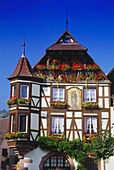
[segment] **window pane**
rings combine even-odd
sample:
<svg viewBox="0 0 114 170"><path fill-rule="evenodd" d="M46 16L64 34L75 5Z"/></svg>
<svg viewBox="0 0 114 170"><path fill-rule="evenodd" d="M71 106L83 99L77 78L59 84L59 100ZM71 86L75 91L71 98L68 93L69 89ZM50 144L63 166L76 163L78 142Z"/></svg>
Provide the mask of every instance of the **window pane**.
<svg viewBox="0 0 114 170"><path fill-rule="evenodd" d="M12 88L12 97L15 96L16 96L16 85L13 85Z"/></svg>
<svg viewBox="0 0 114 170"><path fill-rule="evenodd" d="M16 130L16 117L14 113L12 116L11 114L11 132L15 132Z"/></svg>
<svg viewBox="0 0 114 170"><path fill-rule="evenodd" d="M53 88L52 94L52 98L54 98L51 100L57 100L64 101L64 97L65 89L63 88Z"/></svg>
<svg viewBox="0 0 114 170"><path fill-rule="evenodd" d="M27 130L27 116L25 115L20 115L19 126L19 131L22 132L26 132Z"/></svg>
<svg viewBox="0 0 114 170"><path fill-rule="evenodd" d="M3 147L2 152L2 156L7 157L8 153L6 148L5 150Z"/></svg>
<svg viewBox="0 0 114 170"><path fill-rule="evenodd" d="M28 98L28 86L26 85L21 85L20 92L20 97L23 98Z"/></svg>
<svg viewBox="0 0 114 170"><path fill-rule="evenodd" d="M43 170L44 168L45 170L48 169L56 169L56 167L59 167L61 169L65 169L70 170L70 168L71 170L70 165L68 161L65 157L61 156L57 155L59 156L56 155L52 155L54 156L49 157L44 164Z"/></svg>
<svg viewBox="0 0 114 170"><path fill-rule="evenodd" d="M56 135L63 134L64 134L64 117L61 116L61 117L52 116L52 134Z"/></svg>
<svg viewBox="0 0 114 170"><path fill-rule="evenodd" d="M84 122L84 132L88 134L95 134L93 133L97 132L97 118L95 117L85 117Z"/></svg>
<svg viewBox="0 0 114 170"><path fill-rule="evenodd" d="M87 101L96 102L96 89L84 89L84 101Z"/></svg>

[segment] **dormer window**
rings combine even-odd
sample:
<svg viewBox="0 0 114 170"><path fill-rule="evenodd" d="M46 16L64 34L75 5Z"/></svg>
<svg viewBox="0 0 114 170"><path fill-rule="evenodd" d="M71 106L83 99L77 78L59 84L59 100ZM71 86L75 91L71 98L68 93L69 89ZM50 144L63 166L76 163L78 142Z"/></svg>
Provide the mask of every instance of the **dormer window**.
<svg viewBox="0 0 114 170"><path fill-rule="evenodd" d="M27 85L21 85L20 88L20 98L29 98L29 86Z"/></svg>

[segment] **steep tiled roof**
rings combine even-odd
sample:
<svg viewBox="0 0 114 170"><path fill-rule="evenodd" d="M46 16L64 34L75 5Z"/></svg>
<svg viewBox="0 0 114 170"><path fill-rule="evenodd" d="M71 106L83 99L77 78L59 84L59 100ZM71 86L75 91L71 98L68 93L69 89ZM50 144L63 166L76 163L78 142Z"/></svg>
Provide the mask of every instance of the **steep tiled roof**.
<svg viewBox="0 0 114 170"><path fill-rule="evenodd" d="M46 49L48 50L46 51L51 50L86 50L88 49L84 47L76 41L72 35L66 30L62 35L53 45Z"/></svg>
<svg viewBox="0 0 114 170"><path fill-rule="evenodd" d="M8 126L9 118L0 118L0 145L3 139L4 134L7 133L8 133Z"/></svg>
<svg viewBox="0 0 114 170"><path fill-rule="evenodd" d="M17 77L21 77L19 76L23 77L21 76L27 77L31 77L36 76L35 73L33 73L31 66L28 60L25 56L22 56L19 61L16 68L12 74L10 75L8 79L11 79Z"/></svg>

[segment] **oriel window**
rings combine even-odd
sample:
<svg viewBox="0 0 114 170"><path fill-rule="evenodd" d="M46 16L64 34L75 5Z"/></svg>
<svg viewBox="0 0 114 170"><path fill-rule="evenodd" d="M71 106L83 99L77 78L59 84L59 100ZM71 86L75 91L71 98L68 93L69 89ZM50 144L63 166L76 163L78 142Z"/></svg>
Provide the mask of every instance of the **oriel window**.
<svg viewBox="0 0 114 170"><path fill-rule="evenodd" d="M22 132L27 132L28 120L28 115L24 114L20 114L19 117L19 131Z"/></svg>
<svg viewBox="0 0 114 170"><path fill-rule="evenodd" d="M15 114L12 114L11 117L11 132L15 132L16 130L16 118Z"/></svg>
<svg viewBox="0 0 114 170"><path fill-rule="evenodd" d="M20 98L29 98L29 86L27 85L21 85L20 88Z"/></svg>
<svg viewBox="0 0 114 170"><path fill-rule="evenodd" d="M12 85L12 97L16 96L16 85Z"/></svg>

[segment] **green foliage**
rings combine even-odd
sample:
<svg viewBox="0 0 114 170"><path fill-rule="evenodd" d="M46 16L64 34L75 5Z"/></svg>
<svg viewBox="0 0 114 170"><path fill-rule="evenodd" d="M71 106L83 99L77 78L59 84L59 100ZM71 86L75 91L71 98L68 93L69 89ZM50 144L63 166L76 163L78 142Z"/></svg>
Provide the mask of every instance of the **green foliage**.
<svg viewBox="0 0 114 170"><path fill-rule="evenodd" d="M20 132L16 132L10 133L11 132L4 134L4 138L10 140L8 139L13 139L24 138L28 138L29 136L29 134Z"/></svg>
<svg viewBox="0 0 114 170"><path fill-rule="evenodd" d="M87 154L86 149L84 146L83 142L81 140L77 139L71 140L73 141L65 140L51 140L51 137L39 137L38 141L39 143L39 147L43 148L42 149L54 151L61 152L63 152L70 155L71 157L76 159L76 160L82 164L85 159L87 158Z"/></svg>
<svg viewBox="0 0 114 170"><path fill-rule="evenodd" d="M45 136L39 137L38 141L39 143L39 147L40 147L44 150L48 150L56 152L62 152L67 154L73 158L79 163L77 167L77 170L86 170L85 166L84 168L84 163L85 163L88 157L88 153L91 153L93 157L96 161L102 159L106 159L113 155L114 147L114 139L109 132L106 132L102 133L102 130L100 133L96 134L97 135L93 137L90 143L84 143L79 139L75 139L71 141L69 140L53 140L52 141L51 136L43 137Z"/></svg>
<svg viewBox="0 0 114 170"><path fill-rule="evenodd" d="M78 165L76 170L86 170L86 169L83 165L79 164Z"/></svg>
<svg viewBox="0 0 114 170"><path fill-rule="evenodd" d="M114 139L109 132L104 132L100 131L100 133L95 136L97 137L94 137L91 143L91 151L93 152L94 156L94 158L98 160L103 159L104 159L104 160L109 158L109 157L113 155L114 149Z"/></svg>
<svg viewBox="0 0 114 170"><path fill-rule="evenodd" d="M29 104L31 100L31 98L25 99L27 98L19 98L17 101L18 104Z"/></svg>

